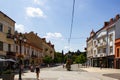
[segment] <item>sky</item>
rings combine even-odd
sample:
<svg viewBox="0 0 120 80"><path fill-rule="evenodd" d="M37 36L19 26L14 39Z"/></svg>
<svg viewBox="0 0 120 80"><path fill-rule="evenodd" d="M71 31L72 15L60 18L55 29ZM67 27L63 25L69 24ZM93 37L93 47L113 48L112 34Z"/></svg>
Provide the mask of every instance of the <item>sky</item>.
<svg viewBox="0 0 120 80"><path fill-rule="evenodd" d="M89 38L91 30L97 31L101 28L103 27L105 21L109 21L111 17L112 18L113 18L118 14L120 14L120 0L75 0L74 20L73 25L70 43L69 44L68 39L70 36L70 30L71 26L72 12L73 0L1 0L0 3L0 10L11 18L16 22L15 27L15 29L16 31L25 33L25 32L29 33L29 32L33 31L39 35L39 37L44 38L46 38L47 42L50 41L51 41L51 43L55 45L55 51L60 52L64 51L64 53L65 53L70 50L71 51L75 51L79 49L80 51L84 51L84 49L86 46L86 40L88 36Z"/></svg>

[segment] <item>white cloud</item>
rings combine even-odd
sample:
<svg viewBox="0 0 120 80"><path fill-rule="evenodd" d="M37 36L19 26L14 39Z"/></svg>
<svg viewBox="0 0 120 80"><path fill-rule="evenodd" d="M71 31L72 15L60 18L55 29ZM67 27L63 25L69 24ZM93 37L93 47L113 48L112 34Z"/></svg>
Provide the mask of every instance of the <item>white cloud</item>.
<svg viewBox="0 0 120 80"><path fill-rule="evenodd" d="M43 37L48 38L62 38L62 34L60 33L56 33L58 32L52 33L50 32L45 34L47 35Z"/></svg>
<svg viewBox="0 0 120 80"><path fill-rule="evenodd" d="M44 6L46 4L47 0L34 0L34 3L40 5L40 6Z"/></svg>
<svg viewBox="0 0 120 80"><path fill-rule="evenodd" d="M15 30L17 30L19 32L24 32L24 25L20 24L15 24Z"/></svg>
<svg viewBox="0 0 120 80"><path fill-rule="evenodd" d="M26 12L27 16L32 17L37 17L46 18L46 16L40 8L27 7L26 10Z"/></svg>

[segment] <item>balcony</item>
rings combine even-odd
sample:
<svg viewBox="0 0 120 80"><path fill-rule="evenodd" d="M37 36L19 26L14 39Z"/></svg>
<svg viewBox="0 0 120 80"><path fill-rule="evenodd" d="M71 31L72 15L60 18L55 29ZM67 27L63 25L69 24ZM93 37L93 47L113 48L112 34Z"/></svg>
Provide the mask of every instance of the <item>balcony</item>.
<svg viewBox="0 0 120 80"><path fill-rule="evenodd" d="M11 33L7 33L7 38L13 39L13 35Z"/></svg>
<svg viewBox="0 0 120 80"><path fill-rule="evenodd" d="M98 47L101 47L106 46L107 43L105 42L101 42L103 43L98 43Z"/></svg>

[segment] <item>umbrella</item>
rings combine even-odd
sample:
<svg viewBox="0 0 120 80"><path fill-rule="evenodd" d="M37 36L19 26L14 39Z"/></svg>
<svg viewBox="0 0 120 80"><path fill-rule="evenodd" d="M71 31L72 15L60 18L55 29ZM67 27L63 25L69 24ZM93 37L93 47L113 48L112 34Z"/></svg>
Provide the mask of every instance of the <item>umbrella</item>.
<svg viewBox="0 0 120 80"><path fill-rule="evenodd" d="M11 59L5 59L5 61L13 62L17 62L15 60Z"/></svg>
<svg viewBox="0 0 120 80"><path fill-rule="evenodd" d="M7 61L4 59L0 58L0 62Z"/></svg>

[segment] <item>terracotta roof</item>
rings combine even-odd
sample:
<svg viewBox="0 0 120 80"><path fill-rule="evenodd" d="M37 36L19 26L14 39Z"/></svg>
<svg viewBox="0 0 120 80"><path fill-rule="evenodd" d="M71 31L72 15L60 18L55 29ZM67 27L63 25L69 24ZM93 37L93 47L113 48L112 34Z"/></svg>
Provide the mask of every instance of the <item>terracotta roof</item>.
<svg viewBox="0 0 120 80"><path fill-rule="evenodd" d="M88 37L86 41L88 42L89 40L95 36L95 34L102 30L110 28L108 27L113 24L120 19L120 15L118 14L114 17L116 18L112 18L108 21L104 22L104 26L97 31L93 36L90 36L89 39ZM91 34L93 31L90 33Z"/></svg>
<svg viewBox="0 0 120 80"><path fill-rule="evenodd" d="M38 36L35 34L33 33L35 32L29 32L31 33L26 33L24 34L27 39L31 45L32 45L42 50L42 39Z"/></svg>

